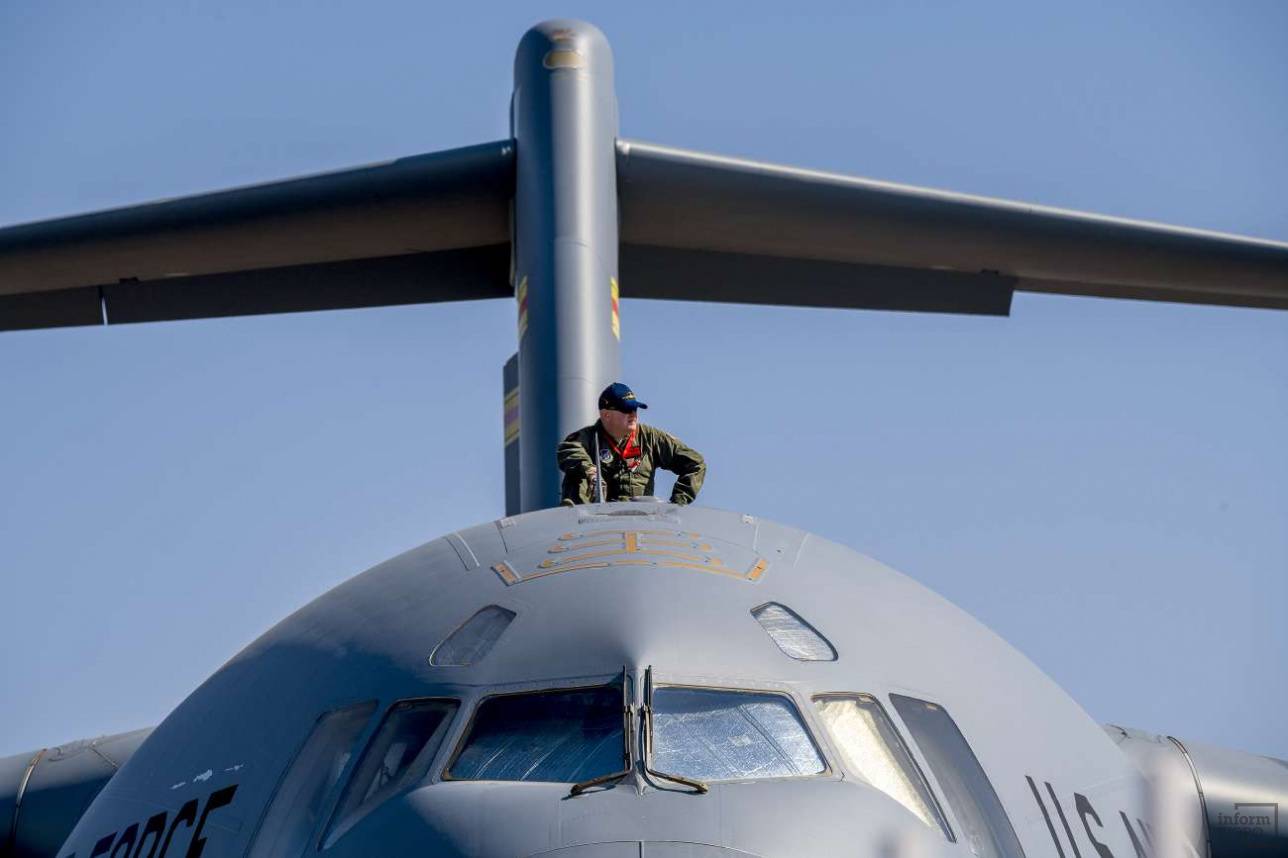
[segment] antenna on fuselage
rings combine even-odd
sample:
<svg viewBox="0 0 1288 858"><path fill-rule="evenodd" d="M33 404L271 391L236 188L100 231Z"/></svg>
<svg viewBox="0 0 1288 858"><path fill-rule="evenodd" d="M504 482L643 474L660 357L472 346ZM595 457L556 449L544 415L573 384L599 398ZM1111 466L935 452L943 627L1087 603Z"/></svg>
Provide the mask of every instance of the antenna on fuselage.
<svg viewBox="0 0 1288 858"><path fill-rule="evenodd" d="M604 485L602 473L602 464L600 448L599 431L598 425L594 429L594 449L595 491L595 501L598 503L603 503L605 499L604 494Z"/></svg>

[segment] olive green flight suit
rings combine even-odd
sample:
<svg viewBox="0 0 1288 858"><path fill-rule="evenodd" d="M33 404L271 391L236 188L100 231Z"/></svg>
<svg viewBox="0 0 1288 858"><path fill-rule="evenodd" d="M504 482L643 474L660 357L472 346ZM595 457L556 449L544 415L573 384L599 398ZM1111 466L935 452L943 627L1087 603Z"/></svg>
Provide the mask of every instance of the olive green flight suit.
<svg viewBox="0 0 1288 858"><path fill-rule="evenodd" d="M636 431L636 444L641 450L639 464L632 470L627 468L625 461L614 449L598 421L593 425L570 434L559 446L557 451L558 465L563 472L562 497L564 503L591 503L595 497L595 481L588 476L587 469L594 465L595 433L599 432L599 472L603 480L605 501L614 501L653 494L656 467L671 471L678 475L671 496L671 502L680 505L691 503L696 497L702 485L706 470L704 457L665 431L640 423Z"/></svg>

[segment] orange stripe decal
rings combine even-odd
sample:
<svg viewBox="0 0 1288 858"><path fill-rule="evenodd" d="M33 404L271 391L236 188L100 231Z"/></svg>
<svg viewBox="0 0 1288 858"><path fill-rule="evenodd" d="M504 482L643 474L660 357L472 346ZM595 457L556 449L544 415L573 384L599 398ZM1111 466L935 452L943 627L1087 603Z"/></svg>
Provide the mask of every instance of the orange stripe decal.
<svg viewBox="0 0 1288 858"><path fill-rule="evenodd" d="M518 335L521 340L527 330L528 318L527 295L528 284L526 275L521 278L516 291L516 296L518 304Z"/></svg>
<svg viewBox="0 0 1288 858"><path fill-rule="evenodd" d="M516 388L507 393L504 399L503 409L504 417L504 442L506 446L516 441L519 435L520 423L518 389Z"/></svg>
<svg viewBox="0 0 1288 858"><path fill-rule="evenodd" d="M611 294L611 323L613 332L615 337L620 340L621 335L620 328L619 286L615 278L610 278Z"/></svg>

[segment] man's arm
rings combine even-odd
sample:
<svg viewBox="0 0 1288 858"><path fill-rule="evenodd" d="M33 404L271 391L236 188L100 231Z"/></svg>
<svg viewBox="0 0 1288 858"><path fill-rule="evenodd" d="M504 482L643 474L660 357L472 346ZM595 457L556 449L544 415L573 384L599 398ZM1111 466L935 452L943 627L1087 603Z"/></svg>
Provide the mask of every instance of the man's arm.
<svg viewBox="0 0 1288 858"><path fill-rule="evenodd" d="M556 452L558 465L564 474L561 489L561 503L583 504L590 503L593 498L590 482L594 477L596 468L593 461L581 438L583 432L578 431L571 434L559 445Z"/></svg>
<svg viewBox="0 0 1288 858"><path fill-rule="evenodd" d="M702 486L706 471L705 461L702 455L682 442L676 437L655 428L651 427L656 436L655 465L678 474L671 496L671 503L683 505L693 502Z"/></svg>
<svg viewBox="0 0 1288 858"><path fill-rule="evenodd" d="M586 477L591 475L595 468L595 464L589 452L584 445L581 438L582 432L578 431L571 434L557 447L557 459L560 470L567 474Z"/></svg>

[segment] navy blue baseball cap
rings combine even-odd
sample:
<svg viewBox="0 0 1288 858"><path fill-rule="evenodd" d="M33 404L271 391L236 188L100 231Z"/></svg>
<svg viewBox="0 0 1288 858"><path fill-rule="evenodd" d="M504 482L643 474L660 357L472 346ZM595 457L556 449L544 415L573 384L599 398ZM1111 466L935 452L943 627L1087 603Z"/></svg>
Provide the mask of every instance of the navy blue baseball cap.
<svg viewBox="0 0 1288 858"><path fill-rule="evenodd" d="M648 407L645 403L639 402L634 393L628 386L619 382L615 382L607 387L600 395L598 403L599 410L607 409L624 412L629 412Z"/></svg>

